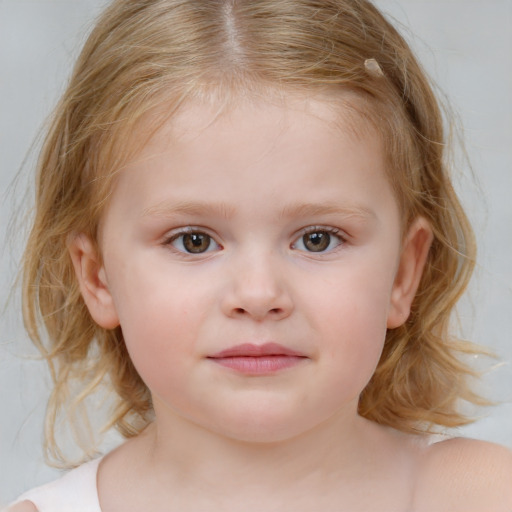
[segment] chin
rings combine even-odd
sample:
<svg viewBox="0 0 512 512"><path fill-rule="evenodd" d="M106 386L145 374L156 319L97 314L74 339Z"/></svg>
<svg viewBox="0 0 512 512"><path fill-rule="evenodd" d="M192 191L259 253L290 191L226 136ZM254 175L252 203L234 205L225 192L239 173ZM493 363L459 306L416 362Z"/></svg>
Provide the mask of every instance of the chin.
<svg viewBox="0 0 512 512"><path fill-rule="evenodd" d="M253 411L238 415L232 414L223 417L223 422L210 429L227 438L245 443L272 444L284 442L301 435L316 426L311 420L307 421L304 417L298 417L298 415L286 414L284 410L277 411L273 414L268 409L263 412Z"/></svg>

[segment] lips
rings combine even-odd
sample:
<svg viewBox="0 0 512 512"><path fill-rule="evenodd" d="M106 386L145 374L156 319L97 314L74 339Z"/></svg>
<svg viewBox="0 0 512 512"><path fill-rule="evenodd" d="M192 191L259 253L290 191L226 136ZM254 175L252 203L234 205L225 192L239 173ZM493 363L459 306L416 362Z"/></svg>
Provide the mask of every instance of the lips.
<svg viewBox="0 0 512 512"><path fill-rule="evenodd" d="M241 373L251 375L260 375L269 374L295 366L305 361L308 358L303 354L275 343L268 343L261 345L247 344L243 344L228 348L213 355L207 358L213 362Z"/></svg>
<svg viewBox="0 0 512 512"><path fill-rule="evenodd" d="M214 358L243 357L252 357L275 356L290 356L305 357L304 354L294 351L275 343L267 343L262 345L248 344L243 344L228 348L209 357Z"/></svg>

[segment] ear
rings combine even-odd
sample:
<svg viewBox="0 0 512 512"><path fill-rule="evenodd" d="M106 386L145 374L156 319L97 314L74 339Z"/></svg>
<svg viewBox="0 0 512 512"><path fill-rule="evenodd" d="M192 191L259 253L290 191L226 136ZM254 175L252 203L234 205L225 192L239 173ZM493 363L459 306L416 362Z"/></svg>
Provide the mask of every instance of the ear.
<svg viewBox="0 0 512 512"><path fill-rule="evenodd" d="M79 234L72 237L68 243L68 248L79 284L81 293L89 311L95 322L100 326L106 329L113 329L119 325L119 321L113 299L108 287L105 270L102 264L97 250L89 237L83 234Z"/></svg>
<svg viewBox="0 0 512 512"><path fill-rule="evenodd" d="M390 305L387 322L387 327L390 329L398 327L404 324L409 316L412 303L419 285L430 247L433 240L433 234L430 225L426 219L419 217L412 223L404 240L399 263L392 289Z"/></svg>

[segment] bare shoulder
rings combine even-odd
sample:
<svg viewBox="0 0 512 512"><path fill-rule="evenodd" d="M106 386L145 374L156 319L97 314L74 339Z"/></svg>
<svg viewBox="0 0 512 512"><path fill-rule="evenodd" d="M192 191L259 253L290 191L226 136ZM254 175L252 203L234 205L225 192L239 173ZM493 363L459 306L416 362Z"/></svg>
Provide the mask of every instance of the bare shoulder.
<svg viewBox="0 0 512 512"><path fill-rule="evenodd" d="M490 511L497 512L512 512L512 451L500 445L483 441L456 438L437 443L426 448L420 466L416 488L416 509L420 512L424 510L478 512Z"/></svg>
<svg viewBox="0 0 512 512"><path fill-rule="evenodd" d="M5 510L5 512L38 512L38 510L32 502L30 501L25 500L12 506Z"/></svg>

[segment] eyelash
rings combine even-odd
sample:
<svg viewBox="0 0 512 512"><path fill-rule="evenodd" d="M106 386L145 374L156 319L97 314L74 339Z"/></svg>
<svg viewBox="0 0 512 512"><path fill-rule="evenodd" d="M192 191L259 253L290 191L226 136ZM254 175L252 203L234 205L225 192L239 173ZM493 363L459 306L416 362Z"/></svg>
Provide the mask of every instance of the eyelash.
<svg viewBox="0 0 512 512"><path fill-rule="evenodd" d="M215 240L213 237L200 228L192 227L186 227L170 235L164 240L163 245L170 246L178 253L185 255L203 255L216 250L215 247L211 250L212 243L219 248L223 248ZM206 250L196 252L187 250L184 245L185 242L184 237L188 235L191 236L204 236L209 240ZM175 242L180 241L180 238L182 248L176 247Z"/></svg>
<svg viewBox="0 0 512 512"><path fill-rule="evenodd" d="M300 242L305 248L305 237L317 233L328 234L327 242L327 246L324 250L314 251L307 250L307 248L301 249L305 252L311 254L323 254L332 252L336 250L347 242L346 237L342 235L340 230L332 227L318 226L313 226L304 229L291 247L295 249ZM335 247L329 248L333 238L337 238L338 242ZM318 241L319 245L323 242L321 236Z"/></svg>
<svg viewBox="0 0 512 512"><path fill-rule="evenodd" d="M299 244L302 244L303 248L297 250L311 254L324 254L334 251L347 242L346 237L342 236L340 230L332 227L318 226L312 226L302 230L300 234L290 246L293 249L297 249ZM216 250L222 249L222 246L210 235L200 228L194 227L185 227L165 238L163 242L163 246L171 246L178 253L185 255L203 255ZM201 249L200 245L201 237L207 238L208 244L204 250L200 250L196 252L187 249L184 244L186 243L184 236L199 237L191 240L192 244ZM306 246L307 241L306 237L314 234L327 234L327 239L320 235L315 243L322 249L318 251L308 250ZM335 247L330 247L332 243L332 238L338 239ZM322 248L327 243L327 247ZM181 247L176 246L181 244Z"/></svg>

